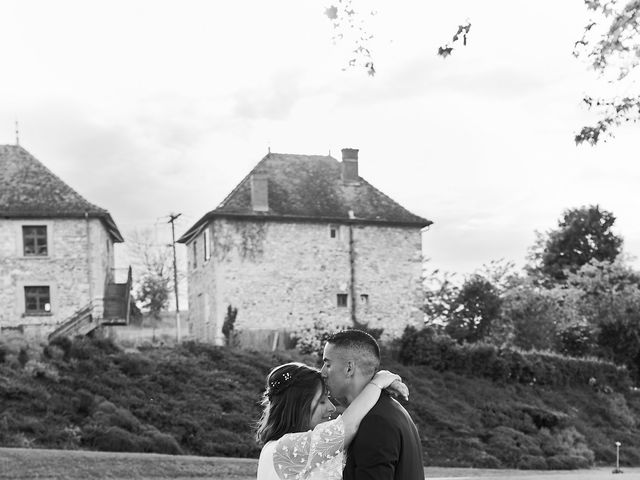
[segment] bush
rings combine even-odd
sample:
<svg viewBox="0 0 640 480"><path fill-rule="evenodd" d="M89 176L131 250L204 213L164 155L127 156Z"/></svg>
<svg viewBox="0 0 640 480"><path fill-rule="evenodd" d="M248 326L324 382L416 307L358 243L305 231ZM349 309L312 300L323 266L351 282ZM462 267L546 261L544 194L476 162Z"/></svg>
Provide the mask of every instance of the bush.
<svg viewBox="0 0 640 480"><path fill-rule="evenodd" d="M437 371L449 371L474 377L486 377L498 382L560 386L571 385L587 386L591 378L597 379L598 383L610 386L622 391L628 391L631 381L627 369L597 359L579 359L551 353L535 352L523 352L511 349L503 349L492 345L480 343L468 344L458 344L448 336L437 334L433 329L428 327L418 330L410 326L405 329L400 341L399 360L406 365L426 365Z"/></svg>
<svg viewBox="0 0 640 480"><path fill-rule="evenodd" d="M146 449L146 444L138 436L119 427L115 427L99 428L89 428L83 431L82 438L83 443L93 448L101 451L122 452L144 452Z"/></svg>
<svg viewBox="0 0 640 480"><path fill-rule="evenodd" d="M485 454L473 460L472 466L473 468L494 469L498 469L503 466L501 462L497 458L492 455Z"/></svg>
<svg viewBox="0 0 640 480"><path fill-rule="evenodd" d="M554 470L565 470L586 469L590 467L589 461L583 457L567 455L556 455L551 457L547 458L547 464L549 469Z"/></svg>
<svg viewBox="0 0 640 480"><path fill-rule="evenodd" d="M183 453L178 443L174 437L168 434L163 433L154 429L145 433L145 437L149 439L149 448L148 452L157 453L176 455Z"/></svg>
<svg viewBox="0 0 640 480"><path fill-rule="evenodd" d="M72 341L67 337L56 337L49 342L49 347L56 347L62 350L64 360L68 359L71 349L72 345ZM56 358L52 354L54 353L46 348L44 352L47 358Z"/></svg>
<svg viewBox="0 0 640 480"><path fill-rule="evenodd" d="M518 469L527 470L547 470L547 461L541 456L523 455L518 462L517 467Z"/></svg>

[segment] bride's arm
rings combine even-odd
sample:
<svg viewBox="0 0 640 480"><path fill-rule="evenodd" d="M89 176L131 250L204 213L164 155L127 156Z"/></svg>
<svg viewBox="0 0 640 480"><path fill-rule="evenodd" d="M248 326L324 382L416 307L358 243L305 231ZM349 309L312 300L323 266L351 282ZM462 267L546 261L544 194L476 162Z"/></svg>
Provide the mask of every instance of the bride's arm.
<svg viewBox="0 0 640 480"><path fill-rule="evenodd" d="M361 392L346 409L342 415L342 419L344 426L345 435L344 442L344 449L348 446L354 437L363 418L370 411L379 399L382 389L388 388L395 382L401 382L399 376L388 371L384 370L376 373L372 380L367 384Z"/></svg>

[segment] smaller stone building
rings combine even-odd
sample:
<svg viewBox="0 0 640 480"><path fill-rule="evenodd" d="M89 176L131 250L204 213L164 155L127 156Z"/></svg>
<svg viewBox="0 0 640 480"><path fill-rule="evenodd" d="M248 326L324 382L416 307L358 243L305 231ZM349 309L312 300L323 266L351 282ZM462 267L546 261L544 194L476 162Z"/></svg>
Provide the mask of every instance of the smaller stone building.
<svg viewBox="0 0 640 480"><path fill-rule="evenodd" d="M268 153L219 206L199 219L178 241L185 244L188 250L188 294L191 328L191 334L200 339L220 344L224 342L222 327L229 308L238 309L234 328L244 333L285 330L294 332L317 325L327 329L365 323L372 328L383 328L386 336L399 335L406 325L421 323L422 273L421 229L432 223L408 211L360 177L358 171L358 149L343 149L341 162L330 156Z"/></svg>
<svg viewBox="0 0 640 480"><path fill-rule="evenodd" d="M114 283L114 243L122 242L123 238L111 216L107 211L88 202L22 147L17 145L2 145L0 149L0 332L18 331L32 337L44 338L66 322L69 333L85 333L109 318L116 323L126 321L129 296L128 286ZM85 322L81 329L77 330L78 322Z"/></svg>

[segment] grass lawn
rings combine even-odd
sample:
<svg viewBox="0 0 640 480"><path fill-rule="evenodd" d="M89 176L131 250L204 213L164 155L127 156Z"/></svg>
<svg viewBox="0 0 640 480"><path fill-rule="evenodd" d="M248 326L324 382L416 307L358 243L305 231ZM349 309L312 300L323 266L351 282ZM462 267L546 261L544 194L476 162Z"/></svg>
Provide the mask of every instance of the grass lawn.
<svg viewBox="0 0 640 480"><path fill-rule="evenodd" d="M88 451L22 449L0 448L0 479L79 480L89 479L166 480L206 478L220 480L246 480L255 479L257 463L255 459L242 459L215 457L178 456L151 454L96 452ZM640 479L640 469L624 469L624 475L613 475L610 468L574 471L547 471L493 470L429 467L424 470L428 480L447 479L482 478L486 480L513 478L520 480L595 480L603 479L630 480Z"/></svg>

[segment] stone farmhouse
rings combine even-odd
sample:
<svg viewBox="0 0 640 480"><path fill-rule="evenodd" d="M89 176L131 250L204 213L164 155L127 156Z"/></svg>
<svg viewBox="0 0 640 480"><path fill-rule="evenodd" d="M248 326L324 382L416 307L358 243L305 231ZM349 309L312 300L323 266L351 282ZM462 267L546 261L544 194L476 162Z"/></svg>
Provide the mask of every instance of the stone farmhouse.
<svg viewBox="0 0 640 480"><path fill-rule="evenodd" d="M123 238L109 213L87 201L23 148L18 145L1 145L0 150L0 335L18 331L32 338L41 339L57 335L72 335L85 334L103 324L122 324L128 321L128 306L131 280L130 273L127 283L117 284L114 280L114 243L122 242Z"/></svg>
<svg viewBox="0 0 640 480"><path fill-rule="evenodd" d="M326 329L366 323L369 328L384 328L383 337L400 334L406 325L421 323L422 273L421 230L432 222L408 211L358 175L358 149L343 149L341 162L330 156L268 153L217 207L200 218L178 241L187 246L190 329L194 337L219 344L224 342L222 327L229 307L238 309L234 330L244 333L254 331L299 331L319 325Z"/></svg>

